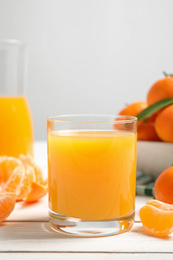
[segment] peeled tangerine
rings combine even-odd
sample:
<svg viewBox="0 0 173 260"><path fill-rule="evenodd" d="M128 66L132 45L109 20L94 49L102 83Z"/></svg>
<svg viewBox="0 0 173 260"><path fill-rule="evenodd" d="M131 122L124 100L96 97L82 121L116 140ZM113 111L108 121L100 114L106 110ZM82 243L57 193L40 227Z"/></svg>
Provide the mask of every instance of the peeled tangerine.
<svg viewBox="0 0 173 260"><path fill-rule="evenodd" d="M139 213L140 215L141 220L144 227L148 233L159 237L163 237L167 236L173 232L173 205L167 204L157 200L151 200L146 203L146 205L141 208Z"/></svg>
<svg viewBox="0 0 173 260"><path fill-rule="evenodd" d="M20 155L19 158L10 157L6 156L1 156L0 159L0 192L3 193L9 192L14 195L15 194L17 202L22 200L28 202L32 202L37 200L43 197L47 192L48 187L47 183L43 180L43 175L41 170L35 162L29 157L24 155Z"/></svg>

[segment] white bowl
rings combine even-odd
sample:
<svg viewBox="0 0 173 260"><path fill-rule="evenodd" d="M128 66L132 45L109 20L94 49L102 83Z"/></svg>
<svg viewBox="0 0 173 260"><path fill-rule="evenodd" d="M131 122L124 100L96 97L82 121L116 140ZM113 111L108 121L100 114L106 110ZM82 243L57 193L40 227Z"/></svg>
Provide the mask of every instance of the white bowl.
<svg viewBox="0 0 173 260"><path fill-rule="evenodd" d="M138 141L137 144L137 169L141 170L142 172L155 178L156 179L161 172L167 168L173 165L173 143L160 142L142 141Z"/></svg>

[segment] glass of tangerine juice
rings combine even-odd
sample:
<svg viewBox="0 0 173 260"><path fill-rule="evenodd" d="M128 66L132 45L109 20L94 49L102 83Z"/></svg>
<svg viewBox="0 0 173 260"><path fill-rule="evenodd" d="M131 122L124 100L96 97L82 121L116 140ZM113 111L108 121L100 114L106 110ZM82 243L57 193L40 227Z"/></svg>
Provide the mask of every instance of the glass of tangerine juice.
<svg viewBox="0 0 173 260"><path fill-rule="evenodd" d="M136 181L136 146L137 138L136 129L137 121L136 117L126 116L96 115L66 115L62 116L49 117L47 121L47 138L48 160L49 198L49 221L53 229L62 233L75 236L90 237L108 236L118 234L130 230L134 222Z"/></svg>

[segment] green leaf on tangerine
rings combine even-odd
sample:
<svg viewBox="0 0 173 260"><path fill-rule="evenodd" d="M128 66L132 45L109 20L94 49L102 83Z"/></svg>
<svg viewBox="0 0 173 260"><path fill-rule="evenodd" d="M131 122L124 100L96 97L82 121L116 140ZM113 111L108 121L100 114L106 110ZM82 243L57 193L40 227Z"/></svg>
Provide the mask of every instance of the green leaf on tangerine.
<svg viewBox="0 0 173 260"><path fill-rule="evenodd" d="M149 117L153 114L160 109L170 105L173 104L173 98L166 98L168 99L164 99L157 102L151 105L145 109L140 113L137 115L138 121L139 121L145 118Z"/></svg>

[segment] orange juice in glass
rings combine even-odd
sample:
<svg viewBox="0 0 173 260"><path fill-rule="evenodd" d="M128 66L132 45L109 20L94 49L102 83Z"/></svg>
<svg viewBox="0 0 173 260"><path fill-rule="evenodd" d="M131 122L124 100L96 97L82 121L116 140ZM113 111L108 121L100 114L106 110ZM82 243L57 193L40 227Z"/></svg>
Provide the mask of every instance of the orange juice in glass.
<svg viewBox="0 0 173 260"><path fill-rule="evenodd" d="M48 122L47 144L48 154L49 195L49 221L54 229L63 233L78 236L104 236L117 234L128 230L133 226L134 214L136 177L136 118L125 116L82 116L75 116L65 116L49 117Z"/></svg>
<svg viewBox="0 0 173 260"><path fill-rule="evenodd" d="M32 118L29 106L27 99L25 95L25 84L26 62L26 48L25 44L15 40L0 40L0 112L0 155L4 155L17 157L21 154L29 155L33 156L33 129Z"/></svg>

